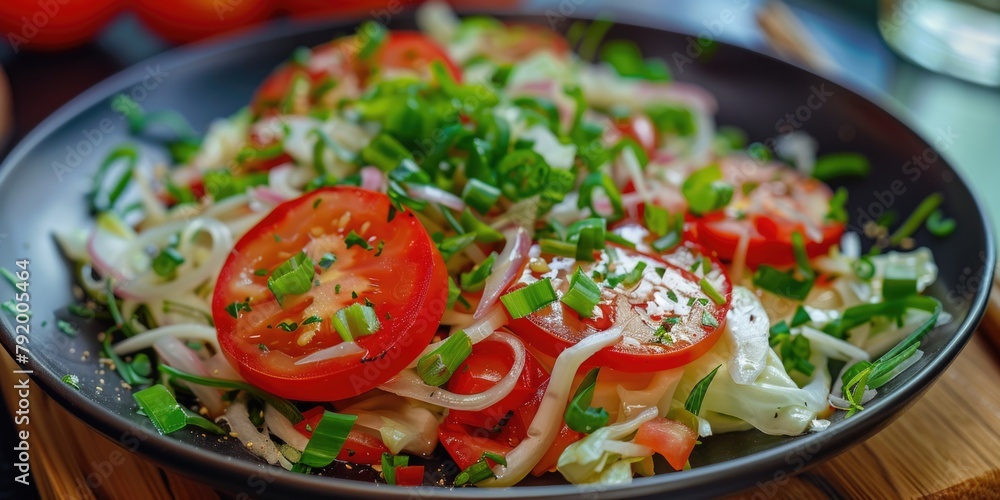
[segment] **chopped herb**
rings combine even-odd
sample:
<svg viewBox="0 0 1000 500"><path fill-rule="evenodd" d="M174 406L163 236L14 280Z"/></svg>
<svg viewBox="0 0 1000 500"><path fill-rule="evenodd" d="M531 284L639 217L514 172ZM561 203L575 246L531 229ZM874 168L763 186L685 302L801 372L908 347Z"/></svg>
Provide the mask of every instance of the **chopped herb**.
<svg viewBox="0 0 1000 500"><path fill-rule="evenodd" d="M701 322L703 326L716 327L720 326L716 318L706 310L703 312Z"/></svg>
<svg viewBox="0 0 1000 500"><path fill-rule="evenodd" d="M350 248L354 246L359 246L365 250L373 250L373 247L369 244L367 240L359 235L352 229L345 238L346 248Z"/></svg>
<svg viewBox="0 0 1000 500"><path fill-rule="evenodd" d="M328 269L331 265L335 263L337 259L335 255L331 253L327 252L320 259L317 264L317 265L323 269Z"/></svg>
<svg viewBox="0 0 1000 500"><path fill-rule="evenodd" d="M249 297L247 299L241 302L234 302L226 306L225 309L229 315L233 317L238 319L240 311L251 312L252 310L249 304Z"/></svg>
<svg viewBox="0 0 1000 500"><path fill-rule="evenodd" d="M66 321L62 320L57 320L57 328L64 334L70 337L76 337L78 334L78 330L73 325Z"/></svg>
<svg viewBox="0 0 1000 500"><path fill-rule="evenodd" d="M283 321L277 325L278 327L286 332L292 332L296 330L299 325L295 322L291 322Z"/></svg>
<svg viewBox="0 0 1000 500"><path fill-rule="evenodd" d="M74 389L80 391L79 381L80 382L79 376L71 374L67 374L60 378L62 382L65 383Z"/></svg>

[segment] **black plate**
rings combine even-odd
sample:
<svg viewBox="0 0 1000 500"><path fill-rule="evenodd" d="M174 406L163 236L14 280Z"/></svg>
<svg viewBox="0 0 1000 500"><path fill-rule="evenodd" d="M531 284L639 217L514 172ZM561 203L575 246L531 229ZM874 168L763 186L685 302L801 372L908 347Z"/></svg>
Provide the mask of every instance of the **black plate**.
<svg viewBox="0 0 1000 500"><path fill-rule="evenodd" d="M294 474L256 461L234 440L205 439L184 430L168 437L158 436L147 419L134 414L134 403L115 373L98 371L99 345L92 334L97 325L72 340L55 329L55 313L71 302L72 274L51 236L53 230L90 226L84 198L92 174L109 149L128 139L125 123L109 104L112 96L128 92L148 110L176 109L202 131L213 118L230 114L245 104L259 81L298 46L315 45L349 32L350 24L281 24L241 38L181 49L133 67L85 92L41 124L11 153L0 172L0 265L12 270L16 259L29 258L32 323L29 348L33 380L68 410L126 448L219 488L253 496L285 496L295 494L410 496L414 491L334 478ZM963 180L927 142L879 106L849 90L793 66L756 53L719 43L709 58L699 52L692 37L636 26L616 25L607 36L637 41L647 55L665 58L679 80L701 84L720 100L719 124L741 126L755 142L773 138L783 128L800 127L818 139L821 153L848 150L865 153L876 167L869 178L848 184L852 230L888 209L906 215L927 195L940 191L946 196L945 211L959 221L957 231L947 239L936 239L921 230L916 241L933 249L941 275L930 291L956 319L928 336L922 346L927 355L904 376L887 385L864 411L847 421L836 421L829 431L795 438L766 436L754 431L710 437L694 452L691 471L636 479L631 486L593 489L536 480L513 493L524 498L568 496L590 491L609 497L634 496L668 491L697 496L721 494L756 484L767 497L790 476L841 452L884 428L930 386L965 345L983 314L995 260L994 242L982 208ZM510 490L426 488L419 494L438 497L509 498ZM11 317L3 313L3 346L13 354L16 347ZM59 381L67 372L81 376L80 393ZM397 16L392 27L412 27L411 20ZM148 153L162 159L162 150L145 143ZM517 19L547 25L544 16ZM94 390L101 378L105 380L103 392Z"/></svg>

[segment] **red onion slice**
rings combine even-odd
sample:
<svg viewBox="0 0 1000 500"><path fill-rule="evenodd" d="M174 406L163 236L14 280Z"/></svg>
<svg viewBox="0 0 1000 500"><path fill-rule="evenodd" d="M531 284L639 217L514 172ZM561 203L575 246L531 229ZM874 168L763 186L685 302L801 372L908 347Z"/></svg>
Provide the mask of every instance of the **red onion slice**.
<svg viewBox="0 0 1000 500"><path fill-rule="evenodd" d="M528 254L531 244L530 236L524 228L518 227L504 231L506 242L504 249L496 260L492 271L485 283L482 298L473 317L478 320L482 318L498 299L501 293L521 274L522 270L528 259Z"/></svg>
<svg viewBox="0 0 1000 500"><path fill-rule="evenodd" d="M176 338L171 336L163 336L152 345L162 361L168 365L182 371L204 377L213 377L209 373L203 362L194 351L187 347ZM221 395L218 389L192 383L188 385L199 401L208 411L211 416L216 416L221 414L223 410Z"/></svg>

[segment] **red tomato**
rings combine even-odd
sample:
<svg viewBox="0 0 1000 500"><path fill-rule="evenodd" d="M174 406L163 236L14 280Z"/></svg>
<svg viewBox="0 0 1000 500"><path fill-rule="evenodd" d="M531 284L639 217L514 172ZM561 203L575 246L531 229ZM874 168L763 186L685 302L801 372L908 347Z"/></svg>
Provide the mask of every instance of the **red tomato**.
<svg viewBox="0 0 1000 500"><path fill-rule="evenodd" d="M0 5L0 29L15 52L25 49L61 49L73 46L90 40L121 8L121 2L114 0L4 0Z"/></svg>
<svg viewBox="0 0 1000 500"><path fill-rule="evenodd" d="M838 242L844 230L844 224L825 220L833 193L823 182L803 175L796 170L776 165L758 166L752 163L727 162L723 164L724 178L735 186L734 197L727 210L696 219L696 232L700 241L718 254L721 259L729 261L734 258L743 234L748 234L746 264L755 267L761 264L788 266L794 263L791 237L796 230L803 235L808 255L813 257L827 253L830 247Z"/></svg>
<svg viewBox="0 0 1000 500"><path fill-rule="evenodd" d="M554 285L560 297L568 289L569 272L579 266L590 276L594 270L611 275L627 274L641 262L646 264L639 283L627 294L621 293L622 284L613 289L602 286L602 298L594 318L581 318L577 312L561 302L557 302L523 318L513 320L509 327L533 347L546 355L555 356L592 333L611 327L621 312L618 307L629 307L642 320L625 329L625 338L614 346L603 349L587 360L586 366L606 366L616 370L633 373L658 371L685 365L708 351L721 335L729 307L728 298L731 288L728 276L719 268L716 290L728 300L722 305L714 303L700 285L700 277L687 269L680 268L658 257L641 253L622 247L614 247L617 255L611 263L606 251L601 251L597 262L577 262L561 257L549 257L549 267L556 270ZM540 278L541 274L533 271L529 265L512 289L521 287ZM656 332L661 325L669 331L657 341Z"/></svg>
<svg viewBox="0 0 1000 500"><path fill-rule="evenodd" d="M664 418L658 418L641 424L634 439L635 443L649 447L657 453L661 454L675 470L682 470L695 446L697 439L697 435L694 430L682 423Z"/></svg>
<svg viewBox="0 0 1000 500"><path fill-rule="evenodd" d="M342 83L347 78L360 87L376 72L384 69L411 70L423 74L429 74L430 63L436 60L442 61L456 80L460 80L461 72L440 46L420 33L407 31L391 31L373 56L365 60L358 57L363 41L359 36L346 36L312 49L308 62L288 62L276 69L259 87L253 100L252 107L258 115L278 109L282 102L300 102L307 107L323 97L315 91L327 82ZM299 81L307 83L302 89L293 89L297 95L290 95L289 91L292 85Z"/></svg>
<svg viewBox="0 0 1000 500"><path fill-rule="evenodd" d="M395 471L396 477L396 485L401 486L419 486L423 484L425 466L420 466L407 466L397 467Z"/></svg>
<svg viewBox="0 0 1000 500"><path fill-rule="evenodd" d="M532 470L533 475L538 476L555 470L560 456L567 447L583 438L584 434L578 432L571 429L563 421L558 435L550 447Z"/></svg>
<svg viewBox="0 0 1000 500"><path fill-rule="evenodd" d="M222 351L245 380L263 389L293 400L332 401L367 392L396 374L419 355L436 331L447 300L447 276L444 264L426 231L411 211L391 212L387 195L352 187L335 187L318 190L281 204L239 240L220 272L213 299L213 314ZM381 327L374 333L355 339L362 352L303 362L306 357L343 343L330 318L339 310L357 302L373 307ZM313 260L315 284L305 293L286 296L281 306L268 287L269 274L303 250ZM367 238L371 251L356 243L348 249L345 239L351 232ZM327 252L336 256L336 262L324 269L317 264ZM245 304L233 318L234 304Z"/></svg>
<svg viewBox="0 0 1000 500"><path fill-rule="evenodd" d="M503 429L511 425L519 426L519 419L514 419L512 412L518 409L529 399L534 396L539 386L548 379L548 375L530 353L526 353L526 364L512 392L500 401L484 410L470 411L453 410L449 412L448 421L470 425L489 430L493 430L499 427ZM509 372L513 364L513 353L501 342L489 338L473 346L473 351L447 383L447 390L460 394L475 394L491 388Z"/></svg>
<svg viewBox="0 0 1000 500"><path fill-rule="evenodd" d="M439 426L439 438L441 443L460 469L465 469L478 461L484 452L492 452L504 456L514 448L489 438L486 430L476 430L463 425L445 422Z"/></svg>
<svg viewBox="0 0 1000 500"><path fill-rule="evenodd" d="M388 452L388 449L380 439L364 432L352 429L349 433L344 445L338 455L336 460L360 464L380 464L383 453ZM314 430L319 423L325 410L321 407L315 407L303 413L304 420L294 425L295 429L306 437L311 438Z"/></svg>
<svg viewBox="0 0 1000 500"><path fill-rule="evenodd" d="M267 19L273 11L272 1L268 0L176 0L172 1L150 0L135 0L137 11L143 23L165 38L174 42L184 43L259 23Z"/></svg>

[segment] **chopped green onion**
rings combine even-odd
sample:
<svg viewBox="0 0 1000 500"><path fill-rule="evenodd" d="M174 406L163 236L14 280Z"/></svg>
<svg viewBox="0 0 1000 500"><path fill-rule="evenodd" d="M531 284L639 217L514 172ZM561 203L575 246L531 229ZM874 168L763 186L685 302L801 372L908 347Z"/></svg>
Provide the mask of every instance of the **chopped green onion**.
<svg viewBox="0 0 1000 500"><path fill-rule="evenodd" d="M362 59L370 59L382 45L387 36L387 31L383 25L374 21L367 21L358 27L358 36L361 40L363 44L358 53L358 57Z"/></svg>
<svg viewBox="0 0 1000 500"><path fill-rule="evenodd" d="M909 237L919 229L924 222L943 202L943 196L939 193L934 193L922 201L906 221L894 232L890 235L890 244L894 246L898 245L905 239Z"/></svg>
<svg viewBox="0 0 1000 500"><path fill-rule="evenodd" d="M663 104L654 104L646 108L645 112L652 122L657 132L664 135L690 136L696 131L697 127L694 116L690 110L683 107L679 107Z"/></svg>
<svg viewBox="0 0 1000 500"><path fill-rule="evenodd" d="M722 173L719 166L714 164L693 172L684 182L682 186L682 193L687 201L691 212L698 215L715 211L724 207L731 201L733 194L733 186L723 181Z"/></svg>
<svg viewBox="0 0 1000 500"><path fill-rule="evenodd" d="M303 421L303 416L296 406L288 401L242 381L230 380L199 376L182 371L160 362L157 369L165 375L199 385L236 390L242 390L264 401L277 410L293 424Z"/></svg>
<svg viewBox="0 0 1000 500"><path fill-rule="evenodd" d="M443 258L446 262L452 258L455 255L476 241L477 233L467 233L449 237L442 240L437 246L437 247Z"/></svg>
<svg viewBox="0 0 1000 500"><path fill-rule="evenodd" d="M504 240L504 235L476 217L472 213L468 208L461 214L460 221L460 225L464 231L475 234L475 241L479 243L489 244Z"/></svg>
<svg viewBox="0 0 1000 500"><path fill-rule="evenodd" d="M80 380L78 376L73 374L67 374L60 378L62 382L79 391L80 389L79 384Z"/></svg>
<svg viewBox="0 0 1000 500"><path fill-rule="evenodd" d="M155 274L163 278L171 279L176 276L177 268L185 262L185 258L173 246L167 246L160 251L152 261L152 268Z"/></svg>
<svg viewBox="0 0 1000 500"><path fill-rule="evenodd" d="M847 188L841 187L836 190L829 203L829 210L825 218L828 220L836 222L845 223L848 221L848 214L846 208L849 194Z"/></svg>
<svg viewBox="0 0 1000 500"><path fill-rule="evenodd" d="M917 293L917 271L911 266L905 265L898 263L890 263L886 267L882 285L882 295L885 300L901 299Z"/></svg>
<svg viewBox="0 0 1000 500"><path fill-rule="evenodd" d="M218 201L234 196L244 194L250 187L267 184L268 178L266 172L256 172L243 175L235 176L228 170L218 170L205 172L202 179L205 191L213 200Z"/></svg>
<svg viewBox="0 0 1000 500"><path fill-rule="evenodd" d="M320 421L315 427L298 463L310 467L324 467L332 463L339 453L347 439L349 433L358 417L355 415L341 414L328 411L324 411Z"/></svg>
<svg viewBox="0 0 1000 500"><path fill-rule="evenodd" d="M854 272L857 277L865 281L869 281L875 276L875 266L869 257L863 256L854 262L852 266Z"/></svg>
<svg viewBox="0 0 1000 500"><path fill-rule="evenodd" d="M671 229L671 214L665 209L656 205L650 204L646 204L644 208L643 220L646 228L657 237L661 237L667 234Z"/></svg>
<svg viewBox="0 0 1000 500"><path fill-rule="evenodd" d="M226 431L213 422L181 405L182 410L185 413L187 425L192 425L217 435L227 435Z"/></svg>
<svg viewBox="0 0 1000 500"><path fill-rule="evenodd" d="M334 254L327 252L321 257L317 264L320 268L324 269L328 269L332 264L336 262L336 257Z"/></svg>
<svg viewBox="0 0 1000 500"><path fill-rule="evenodd" d="M344 239L347 250L354 246L359 246L365 250L370 251L374 249L365 238L359 235L352 229Z"/></svg>
<svg viewBox="0 0 1000 500"><path fill-rule="evenodd" d="M374 165L384 172L388 172L396 168L405 160L412 160L412 154L402 144L390 135L385 133L379 133L361 152L361 156L363 161L368 164Z"/></svg>
<svg viewBox="0 0 1000 500"><path fill-rule="evenodd" d="M792 246L794 257L799 271L802 276L807 279L811 279L815 278L815 273L812 268L809 259L805 246L804 238L800 232L794 231L791 236Z"/></svg>
<svg viewBox="0 0 1000 500"><path fill-rule="evenodd" d="M470 292L476 292L480 291L484 288L486 280L489 276L497 256L496 252L492 252L489 256L467 273L461 273L460 278L461 289Z"/></svg>
<svg viewBox="0 0 1000 500"><path fill-rule="evenodd" d="M817 179L827 182L839 177L864 177L868 175L871 168L869 160L863 155L856 153L837 153L824 155L817 158L812 172L812 176Z"/></svg>
<svg viewBox="0 0 1000 500"><path fill-rule="evenodd" d="M396 485L396 468L400 467L404 467L408 465L409 457L404 455L393 455L387 452L384 452L381 457L382 471L388 485Z"/></svg>
<svg viewBox="0 0 1000 500"><path fill-rule="evenodd" d="M611 232L607 232L605 235L605 241L624 247L634 250L636 249L636 244L615 233Z"/></svg>
<svg viewBox="0 0 1000 500"><path fill-rule="evenodd" d="M957 225L955 220L950 218L945 218L943 211L940 208L933 211L928 217L925 225L929 232L935 236L940 237L946 237L953 233Z"/></svg>
<svg viewBox="0 0 1000 500"><path fill-rule="evenodd" d="M283 305L284 298L289 295L301 294L309 291L312 286L312 280L315 274L315 269L312 261L304 251L300 251L276 268L268 278L268 287L280 305Z"/></svg>
<svg viewBox="0 0 1000 500"><path fill-rule="evenodd" d="M810 316L803 306L799 305L796 309L791 321L790 327L796 327L802 325L811 321L812 320Z"/></svg>
<svg viewBox="0 0 1000 500"><path fill-rule="evenodd" d="M589 208L593 216L605 217L610 220L615 221L624 217L624 210L621 195L612 178L608 175L602 172L593 172L586 177L579 189L578 208ZM608 199L612 209L612 213L608 215L600 214L594 204L594 190L601 190Z"/></svg>
<svg viewBox="0 0 1000 500"><path fill-rule="evenodd" d="M808 295L813 285L813 280L799 280L790 274L779 270L767 265L760 265L753 276L753 282L755 286L772 293L797 300L804 300Z"/></svg>
<svg viewBox="0 0 1000 500"><path fill-rule="evenodd" d="M499 189L484 182L478 179L473 178L468 181L463 189L461 197L466 204L481 214L486 214L496 203L501 193Z"/></svg>
<svg viewBox="0 0 1000 500"><path fill-rule="evenodd" d="M599 368L595 368L590 370L580 383L574 396L570 401L564 415L566 425L571 429L578 432L589 434L602 427L607 426L609 419L609 413L603 408L594 408L590 406L594 395Z"/></svg>
<svg viewBox="0 0 1000 500"><path fill-rule="evenodd" d="M715 289L715 288L707 278L703 276L699 283L702 290L712 301L718 305L722 305L726 303L728 299Z"/></svg>
<svg viewBox="0 0 1000 500"><path fill-rule="evenodd" d="M558 298L548 277L521 288L511 291L500 297L501 301L513 319L519 319L537 311L555 302Z"/></svg>
<svg viewBox="0 0 1000 500"><path fill-rule="evenodd" d="M105 357L111 360L116 370L122 378L125 383L133 386L150 384L152 380L136 372L132 365L124 361L119 355L115 353L111 343L112 335L106 335L102 343L102 347Z"/></svg>
<svg viewBox="0 0 1000 500"><path fill-rule="evenodd" d="M706 393L721 365L720 364L707 375L695 384L691 392L686 399L684 404L684 408L691 413L695 415L699 415L703 400Z"/></svg>
<svg viewBox="0 0 1000 500"><path fill-rule="evenodd" d="M70 323L64 320L57 320L57 327L59 331L66 335L70 337L76 337L78 334L78 330Z"/></svg>
<svg viewBox="0 0 1000 500"><path fill-rule="evenodd" d="M98 213L112 210L132 178L135 167L138 163L139 155L136 149L128 144L114 150L105 158L94 177L92 187L88 196L92 213ZM127 163L120 177L111 185L110 189L105 189L105 179L111 166L115 164L120 160L125 160Z"/></svg>
<svg viewBox="0 0 1000 500"><path fill-rule="evenodd" d="M375 333L382 327L373 307L356 303L341 309L334 314L332 321L334 328L345 342L352 342L357 338Z"/></svg>
<svg viewBox="0 0 1000 500"><path fill-rule="evenodd" d="M518 149L504 156L497 166L497 177L499 181L501 192L512 201L516 201L527 198L540 193L545 186L550 167L544 158L533 150L525 149Z"/></svg>
<svg viewBox="0 0 1000 500"><path fill-rule="evenodd" d="M593 316L594 309L601 299L601 291L597 284L578 267L576 271L571 278L569 288L560 300L575 311L582 317L588 318Z"/></svg>
<svg viewBox="0 0 1000 500"><path fill-rule="evenodd" d="M187 417L183 409L164 385L157 384L133 393L133 397L144 413L151 421L160 434L168 434L184 428L187 424Z"/></svg>
<svg viewBox="0 0 1000 500"><path fill-rule="evenodd" d="M456 476L455 481L455 486L460 486L466 484L475 484L489 478L496 477L485 458L480 458L480 460L471 465Z"/></svg>
<svg viewBox="0 0 1000 500"><path fill-rule="evenodd" d="M642 279L644 270L647 266L646 262L641 261L636 263L635 267L626 274L621 282L622 285L627 288L631 288L637 285Z"/></svg>
<svg viewBox="0 0 1000 500"><path fill-rule="evenodd" d="M425 383L432 386L439 386L447 382L459 367L472 352L472 342L466 333L461 330L449 336L438 348L420 358L417 364L417 372Z"/></svg>
<svg viewBox="0 0 1000 500"><path fill-rule="evenodd" d="M548 238L539 240L540 249L542 253L550 254L565 257L575 258L577 254L577 245L573 243L552 239L546 239Z"/></svg>

